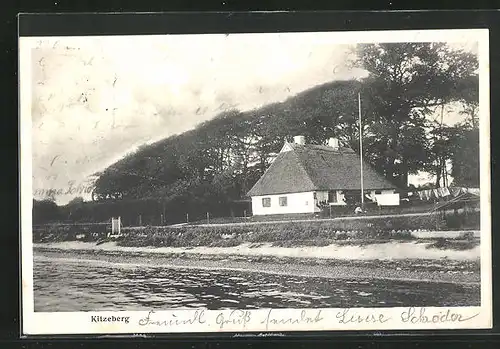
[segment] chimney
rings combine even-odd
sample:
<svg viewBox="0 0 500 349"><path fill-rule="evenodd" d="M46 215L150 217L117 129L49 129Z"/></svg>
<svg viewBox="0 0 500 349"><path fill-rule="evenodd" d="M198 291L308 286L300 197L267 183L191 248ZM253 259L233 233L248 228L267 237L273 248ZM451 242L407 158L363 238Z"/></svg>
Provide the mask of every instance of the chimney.
<svg viewBox="0 0 500 349"><path fill-rule="evenodd" d="M330 138L329 138L328 142L328 146L329 146L335 149L336 150L340 149L339 148L339 140L336 138L332 138L334 137Z"/></svg>
<svg viewBox="0 0 500 349"><path fill-rule="evenodd" d="M305 143L305 136L300 136L300 135L298 136L294 136L294 143L302 145L306 144Z"/></svg>

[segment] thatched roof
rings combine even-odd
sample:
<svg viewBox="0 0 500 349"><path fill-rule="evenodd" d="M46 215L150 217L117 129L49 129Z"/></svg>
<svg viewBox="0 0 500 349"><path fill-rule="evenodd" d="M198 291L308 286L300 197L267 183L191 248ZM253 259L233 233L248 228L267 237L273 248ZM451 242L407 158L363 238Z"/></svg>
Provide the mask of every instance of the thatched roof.
<svg viewBox="0 0 500 349"><path fill-rule="evenodd" d="M317 190L360 190L360 158L352 149L340 147L337 151L333 147L304 144L290 144L291 150L280 153L264 174L248 193L249 196L302 192ZM396 187L378 173L368 164L364 162L363 167L364 190L395 189Z"/></svg>

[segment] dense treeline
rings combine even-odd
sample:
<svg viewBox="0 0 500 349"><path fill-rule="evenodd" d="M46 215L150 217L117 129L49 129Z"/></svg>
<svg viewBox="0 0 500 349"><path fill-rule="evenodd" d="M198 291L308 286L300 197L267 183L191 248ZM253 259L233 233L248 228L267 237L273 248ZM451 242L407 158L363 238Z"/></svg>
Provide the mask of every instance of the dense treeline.
<svg viewBox="0 0 500 349"><path fill-rule="evenodd" d="M335 137L358 152L359 134L358 121L358 92L362 99L363 138L365 159L387 178L406 186L408 174L424 170L436 175L436 186L449 185L449 174L455 178L455 185L477 186L479 173L478 112L478 64L476 56L467 52L451 49L443 43L358 44L352 64L368 72L367 77L359 80L335 81L307 90L280 103L275 103L250 111L227 110L192 130L143 147L100 173L93 196L94 201L110 200L127 202L148 200L156 202L156 210L166 210L182 216L192 207L194 216L210 210L222 215L230 214L231 203L242 198L263 173L287 139L299 134L306 136L308 142L320 144L330 137ZM454 127L444 126L443 113L451 104L464 113L464 122ZM448 173L450 162L453 169Z"/></svg>
<svg viewBox="0 0 500 349"><path fill-rule="evenodd" d="M33 200L33 224L85 222L92 223L110 223L111 217L121 217L122 225L127 226L152 225L162 225L185 222L190 222L206 220L207 211L211 218L231 216L240 217L250 214L250 206L248 202L217 203L203 202L189 202L183 199L165 200L154 198L147 198L143 199L127 199L109 200L94 202L72 202L60 207L50 200Z"/></svg>

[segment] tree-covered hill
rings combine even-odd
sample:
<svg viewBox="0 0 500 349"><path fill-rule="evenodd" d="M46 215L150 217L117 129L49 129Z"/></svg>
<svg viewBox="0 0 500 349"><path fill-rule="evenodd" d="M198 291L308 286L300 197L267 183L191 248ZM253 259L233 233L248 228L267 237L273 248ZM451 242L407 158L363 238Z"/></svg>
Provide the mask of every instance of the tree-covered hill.
<svg viewBox="0 0 500 349"><path fill-rule="evenodd" d="M363 138L365 159L390 180L406 185L408 174L424 170L437 175L436 185L447 185L447 163L452 162L457 184L462 180L470 185L478 182L478 164L470 161L471 157L479 158L477 139L478 131L478 63L475 54L452 49L443 43L392 43L388 44L363 44L356 48L356 59L350 63L367 71L367 77L359 80L333 81L307 90L279 103L270 104L250 111L227 110L192 130L143 147L114 164L99 174L93 196L94 201L122 201L151 200L160 202L181 212L195 208L202 212L211 209L228 207L228 203L240 200L264 172L283 144L284 140L300 134L306 136L308 142L321 144L331 137L338 137L344 144L359 152L358 103L358 92L362 102ZM465 121L454 128L429 118L451 104L460 107Z"/></svg>
<svg viewBox="0 0 500 349"><path fill-rule="evenodd" d="M202 124L195 129L145 147L115 164L102 173L96 184L95 198L116 197L126 198L165 197L180 195L197 195L198 190L204 196L214 195L222 200L241 198L265 170L286 139L298 134L306 136L309 142L321 143L333 135L357 151L359 135L357 126L358 110L358 91L362 98L363 138L366 145L364 150L366 158L382 173L390 179L406 184L408 174L424 169L441 175L446 162L452 157L453 134L440 123L431 123L428 117L435 109L453 102L460 102L469 112L477 103L477 58L472 54L451 49L444 44L399 43L395 44L360 45L357 49L357 60L353 63L369 72L368 78L358 81L335 81L307 90L280 103L271 104L251 111L229 110Z"/></svg>
<svg viewBox="0 0 500 349"><path fill-rule="evenodd" d="M297 134L305 135L310 142L320 143L332 136L336 136L355 146L357 137L355 130L349 123L349 119L339 121L340 116L346 116L346 112L354 115L357 111L357 93L361 83L354 81L335 81L309 90L280 103L272 104L255 110L244 112L233 110L226 111L192 130L144 147L111 166L102 173L96 183L95 198L115 197L126 198L167 197L187 191L199 190L206 193L219 194L225 198L236 199L241 198L266 169L273 157L280 149L285 139ZM339 125L345 128L340 130Z"/></svg>

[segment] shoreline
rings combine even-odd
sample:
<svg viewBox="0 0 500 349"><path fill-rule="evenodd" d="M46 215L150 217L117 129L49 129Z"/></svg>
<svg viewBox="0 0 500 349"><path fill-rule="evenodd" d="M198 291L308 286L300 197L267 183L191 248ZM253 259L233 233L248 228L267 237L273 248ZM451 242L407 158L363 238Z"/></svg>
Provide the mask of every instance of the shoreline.
<svg viewBox="0 0 500 349"><path fill-rule="evenodd" d="M480 256L480 243L468 249L455 249L448 246L440 247L435 245L435 241L422 239L405 241L401 240L369 241L361 239L342 241L322 246L301 246L289 247L275 246L271 243L250 243L246 242L235 246L222 247L210 246L179 247L135 246L120 246L118 242L107 242L100 244L93 242L70 241L42 243L33 243L33 249L57 249L71 251L77 250L94 251L106 251L128 253L143 252L166 255L177 255L188 254L223 256L241 256L295 258L309 258L334 260L373 260L426 259L437 260L444 259L470 261L479 260Z"/></svg>
<svg viewBox="0 0 500 349"><path fill-rule="evenodd" d="M246 246L238 248L173 248L121 247L111 243L99 245L77 242L75 243L62 243L34 244L34 254L35 260L49 259L70 262L82 262L106 264L111 267L158 267L209 270L229 270L237 272L245 272L341 279L376 279L441 283L480 285L479 256L477 249L467 251L437 250L429 254L435 258L416 258L420 249L425 249L425 243L411 243L403 242L378 244L375 249L371 245L372 254L357 255L351 246L337 247L337 253L332 253L332 246L307 248L290 248L263 246L252 248ZM407 249L418 253L409 256L404 253ZM311 253L324 251L315 255ZM363 249L359 245L355 249ZM386 253L392 250L392 255Z"/></svg>

